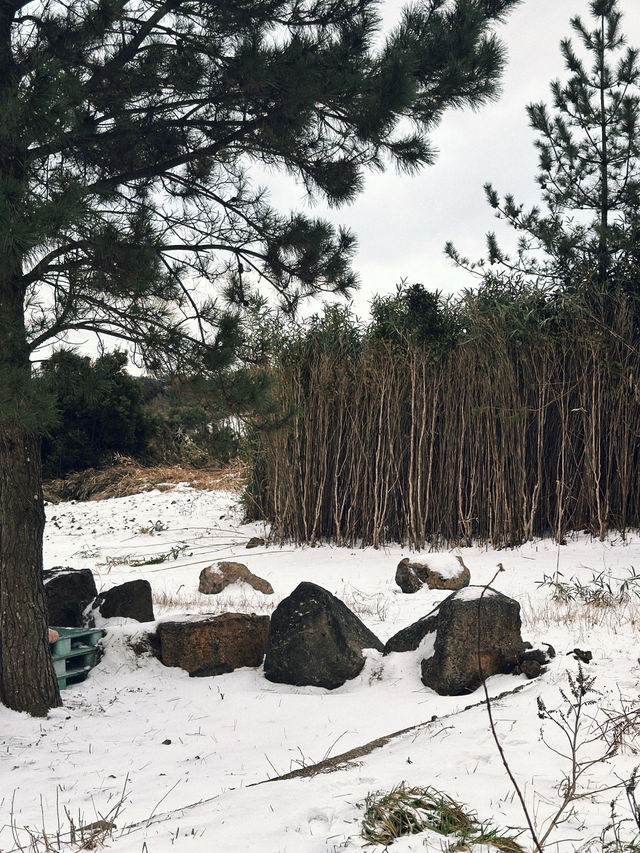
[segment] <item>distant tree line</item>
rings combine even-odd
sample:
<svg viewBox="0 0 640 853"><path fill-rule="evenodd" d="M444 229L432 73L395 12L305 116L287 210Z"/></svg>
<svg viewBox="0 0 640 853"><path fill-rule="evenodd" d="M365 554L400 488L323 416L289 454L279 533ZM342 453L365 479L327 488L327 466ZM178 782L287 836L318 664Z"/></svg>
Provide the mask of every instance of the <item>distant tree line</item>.
<svg viewBox="0 0 640 853"><path fill-rule="evenodd" d="M229 422L230 416L249 405L255 413L256 403L250 395L242 404L239 397L255 390L242 370L232 371L235 396L226 395L224 385L231 382L231 375L220 374L213 380L207 381L175 377L162 379L130 375L127 371L128 357L123 351L108 352L94 359L63 348L42 364L37 375L42 394L52 413L49 427L42 441L43 475L48 478L64 477L68 473L106 465L113 461L115 455L131 457L145 463L179 463L202 466L215 462L226 462L238 453L240 434Z"/></svg>

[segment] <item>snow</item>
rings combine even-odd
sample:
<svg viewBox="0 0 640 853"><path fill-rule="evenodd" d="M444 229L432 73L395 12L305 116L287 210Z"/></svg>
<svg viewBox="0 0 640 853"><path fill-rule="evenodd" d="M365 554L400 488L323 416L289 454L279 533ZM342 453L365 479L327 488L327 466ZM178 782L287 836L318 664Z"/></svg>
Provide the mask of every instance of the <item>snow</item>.
<svg viewBox="0 0 640 853"><path fill-rule="evenodd" d="M334 691L269 683L259 667L208 678L194 678L147 655L135 656L131 645L151 627L126 620L105 620L104 656L85 681L62 692L64 705L41 720L0 707L0 852L29 849L29 832L52 839L54 849L78 850L56 839L56 834L106 817L117 825L100 843L118 853L235 853L319 853L366 849L360 834L361 805L369 792L390 790L400 783L439 789L498 827L525 827L525 820L491 735L482 689L463 697L440 697L420 683L420 660L433 654L433 633L413 652L382 655L370 649L361 675ZM48 507L44 566L90 567L100 591L127 580L147 577L154 591L157 618L230 611L268 613L304 579L322 585L343 600L382 641L433 609L450 592L424 589L404 596L393 581L400 558L421 559L399 546L379 549L245 547L250 537L266 535L265 525L241 523L241 511L233 494L180 489L85 503L72 502ZM546 746L539 733L555 748L553 726L538 719L538 696L550 708L558 708L579 665L570 652L577 647L593 651L593 662L583 669L596 677L597 702L586 709L598 725L609 715L638 708L640 603L634 598L621 606L600 608L554 602L542 580L559 571L564 582L575 576L585 583L602 570L605 578L624 578L640 561L640 535L597 541L582 533L569 536L564 547L543 539L497 553L486 547L458 549L477 587L491 582L499 562L505 567L491 586L521 602L524 640L552 643L558 654L540 679L501 675L488 680L497 732L539 832L556 809L567 762ZM592 766L580 782L587 795L549 839L553 853L603 852L600 836L610 819L610 801L617 797L623 839L635 835L623 790L599 790L629 777L637 761L638 731L631 729L622 735L619 754ZM197 593L200 570L221 560L237 560L274 585L274 596L264 595L239 582L215 597ZM328 771L302 778L269 781L406 729L410 729ZM391 849L397 853L442 849L444 840L430 832L395 841ZM584 751L591 757L603 744L598 736ZM531 849L525 833L520 843Z"/></svg>
<svg viewBox="0 0 640 853"><path fill-rule="evenodd" d="M465 602L477 600L482 597L484 598L498 594L494 589L485 586L471 585L453 593L453 594L457 600Z"/></svg>
<svg viewBox="0 0 640 853"><path fill-rule="evenodd" d="M417 560L427 566L430 570L436 572L444 579L450 579L458 577L464 569L455 553L431 553L425 559Z"/></svg>

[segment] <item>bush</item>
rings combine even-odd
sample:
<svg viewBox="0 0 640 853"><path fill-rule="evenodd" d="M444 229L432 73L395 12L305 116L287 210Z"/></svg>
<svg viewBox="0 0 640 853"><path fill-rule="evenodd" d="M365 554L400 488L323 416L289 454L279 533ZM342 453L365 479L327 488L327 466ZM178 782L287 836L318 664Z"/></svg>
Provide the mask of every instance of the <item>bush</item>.
<svg viewBox="0 0 640 853"><path fill-rule="evenodd" d="M136 456L146 453L149 439L153 431L153 420L144 412L139 385L135 379L126 373L127 355L123 352L106 353L94 361L69 350L59 350L40 367L40 377L45 391L54 397L58 415L57 422L44 438L42 452L44 477L60 477L69 472L102 465L115 453Z"/></svg>

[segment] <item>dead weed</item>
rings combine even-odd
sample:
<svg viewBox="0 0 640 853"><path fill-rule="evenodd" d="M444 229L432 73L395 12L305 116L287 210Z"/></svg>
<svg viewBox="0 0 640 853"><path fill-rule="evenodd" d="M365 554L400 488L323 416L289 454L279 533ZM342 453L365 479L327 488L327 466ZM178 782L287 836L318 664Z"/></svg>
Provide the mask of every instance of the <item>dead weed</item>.
<svg viewBox="0 0 640 853"><path fill-rule="evenodd" d="M72 500L87 501L126 496L152 490L169 491L179 484L185 484L195 489L223 490L239 494L245 482L245 465L239 460L234 460L226 465L207 468L196 468L179 465L159 465L146 467L127 457L118 457L112 466L99 469L90 469L69 474L65 478L46 481L43 486L45 500L54 503Z"/></svg>

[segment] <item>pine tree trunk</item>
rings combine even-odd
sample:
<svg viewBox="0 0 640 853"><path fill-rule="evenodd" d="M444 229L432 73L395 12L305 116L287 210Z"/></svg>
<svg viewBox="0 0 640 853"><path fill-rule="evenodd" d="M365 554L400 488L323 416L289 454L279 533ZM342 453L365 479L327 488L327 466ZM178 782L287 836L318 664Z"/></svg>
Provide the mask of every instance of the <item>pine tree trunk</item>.
<svg viewBox="0 0 640 853"><path fill-rule="evenodd" d="M36 406L30 402L32 381L24 320L24 293L21 283L19 259L15 255L0 259L0 443L0 701L10 708L40 716L61 703L48 641L46 604L43 580L42 544L45 519L42 490L40 441L37 430Z"/></svg>
<svg viewBox="0 0 640 853"><path fill-rule="evenodd" d="M609 202L609 165L608 142L608 119L606 109L605 93L607 86L605 71L605 43L606 37L604 16L601 16L601 42L599 52L599 76L601 148L600 155L600 182L601 186L599 236L598 249L598 280L600 295L604 294L606 289L609 270L609 241L608 234Z"/></svg>
<svg viewBox="0 0 640 853"><path fill-rule="evenodd" d="M61 703L48 642L46 604L42 575L42 537L44 526L39 440L16 418L0 425L0 700L10 708L40 716Z"/></svg>

